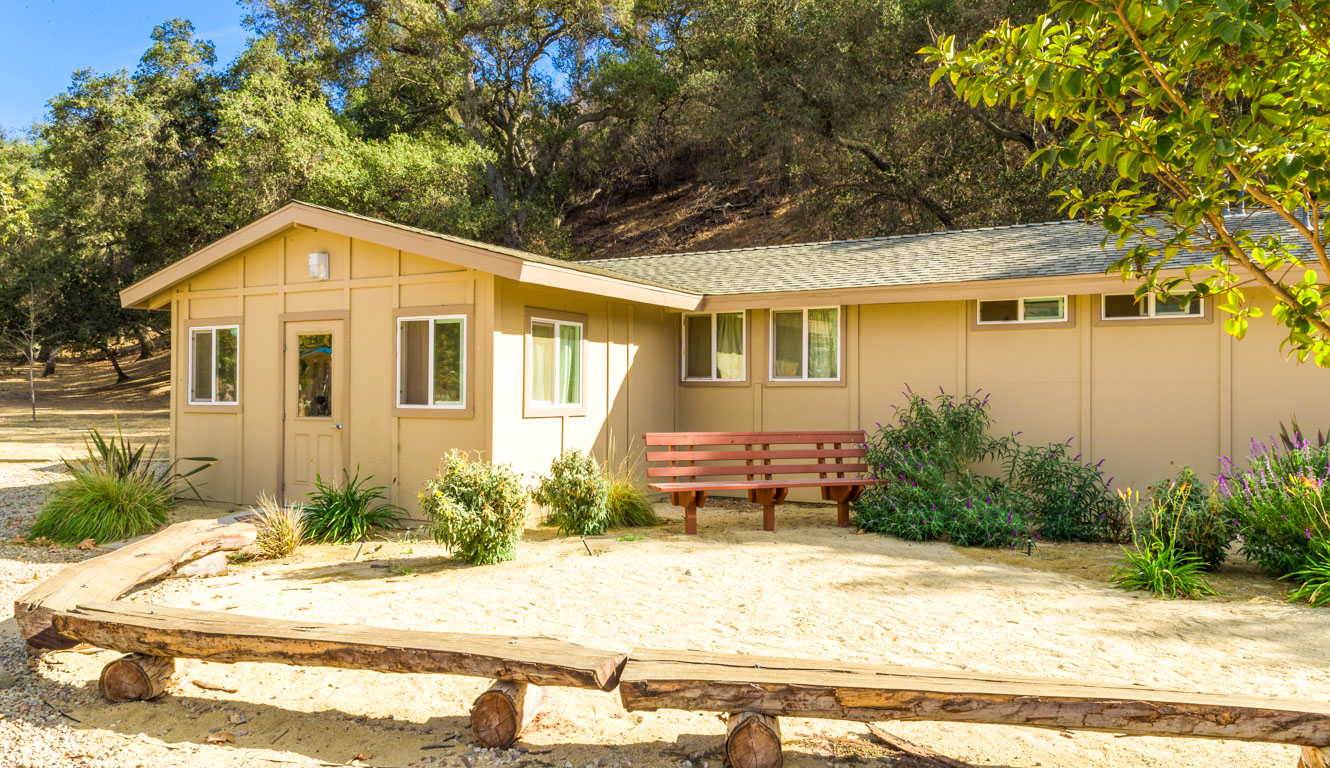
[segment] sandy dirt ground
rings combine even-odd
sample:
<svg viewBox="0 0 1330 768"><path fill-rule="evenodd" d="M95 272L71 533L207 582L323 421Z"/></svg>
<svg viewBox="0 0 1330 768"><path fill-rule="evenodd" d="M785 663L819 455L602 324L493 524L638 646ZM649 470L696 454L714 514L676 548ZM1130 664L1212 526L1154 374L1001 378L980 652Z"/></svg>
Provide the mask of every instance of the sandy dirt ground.
<svg viewBox="0 0 1330 768"><path fill-rule="evenodd" d="M1037 550L1042 566L1018 551L970 556L943 544L916 544L834 528L833 509L784 506L775 535L760 531L760 511L737 505L702 513L700 535L685 538L678 515L662 506L668 526L589 539L590 550L547 529L530 529L515 562L489 567L460 567L432 542L387 542L353 562L351 547L308 547L288 561L240 565L224 578L164 581L132 595L132 600L266 616L408 628L546 636L611 649L666 647L846 660L1325 700L1330 682L1330 612L1281 602L1278 587L1250 574L1236 579L1260 584L1253 593L1197 602L1168 602L1116 591L1057 562L1111 563L1111 548L1084 548L1067 558L1053 545ZM688 712L628 713L612 694L554 689L534 726L511 752L476 751L467 728L469 705L486 684L482 680L249 664L197 664L178 676L170 696L156 702L107 705L94 695L99 668L115 654L69 652L32 663L30 672L64 693L51 703L77 722L58 717L79 741L132 740L143 765L252 765L316 761L388 766L485 765L719 767L723 723L714 715ZM1296 750L1282 746L1047 731L1016 727L894 722L893 733L978 766L1146 766L1221 765L1232 768L1296 765ZM861 724L790 719L783 722L788 766L892 765ZM221 733L235 734L231 745L204 745ZM195 681L232 688L234 693L200 688Z"/></svg>

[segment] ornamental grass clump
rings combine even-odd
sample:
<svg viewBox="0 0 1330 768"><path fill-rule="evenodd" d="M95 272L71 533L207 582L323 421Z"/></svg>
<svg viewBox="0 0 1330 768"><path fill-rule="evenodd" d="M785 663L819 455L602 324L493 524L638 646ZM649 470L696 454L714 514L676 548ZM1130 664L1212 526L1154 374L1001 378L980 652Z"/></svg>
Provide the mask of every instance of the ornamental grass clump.
<svg viewBox="0 0 1330 768"><path fill-rule="evenodd" d="M1273 575L1282 576L1304 569L1308 564L1315 542L1330 539L1330 517L1326 514L1330 500L1330 448L1313 444L1300 437L1291 449L1253 440L1247 468L1242 470L1227 458L1221 460L1222 469L1218 482L1218 499L1225 515L1236 523L1240 545L1245 556Z"/></svg>
<svg viewBox="0 0 1330 768"><path fill-rule="evenodd" d="M548 474L540 479L533 493L534 500L549 510L545 523L556 526L563 534L598 535L605 531L609 522L609 483L602 474L595 459L577 450L570 450L557 457L552 463Z"/></svg>
<svg viewBox="0 0 1330 768"><path fill-rule="evenodd" d="M640 458L626 456L615 465L612 459L606 462L605 478L608 484L607 498L608 512L607 528L613 528L657 526L662 523L645 491L637 479L642 475Z"/></svg>
<svg viewBox="0 0 1330 768"><path fill-rule="evenodd" d="M428 481L419 496L423 513L429 521L429 528L435 540L446 545L459 560L473 565L492 564L515 559L516 547L526 523L530 497L522 482L509 466L471 460L463 452L453 451L443 460L438 477Z"/></svg>
<svg viewBox="0 0 1330 768"><path fill-rule="evenodd" d="M1133 545L1131 549L1123 548L1126 557L1114 567L1111 581L1116 587L1129 591L1145 591L1164 599L1195 599L1218 594L1204 576L1206 565L1202 559L1179 544L1177 536L1180 524L1182 506L1175 497L1164 501L1151 499L1147 515L1148 520L1145 524L1134 527ZM1129 491L1124 496L1124 501L1130 509L1139 505L1139 497Z"/></svg>
<svg viewBox="0 0 1330 768"><path fill-rule="evenodd" d="M183 483L198 498L198 491L188 478L209 467L215 459L208 457L183 458L167 463L157 460L158 444L134 446L125 438L117 420L115 437L106 438L93 427L85 438L86 457L63 461L71 479L58 485L40 512L31 532L33 538L43 537L63 544L76 545L88 539L100 544L139 536L154 532L167 522L168 513L178 502L176 487ZM198 465L183 473L175 469L183 462L193 462Z"/></svg>
<svg viewBox="0 0 1330 768"><path fill-rule="evenodd" d="M342 544L366 541L372 531L396 526L400 519L401 507L387 502L386 487L369 485L372 475L360 478L358 466L354 474L343 471L343 482L339 484L331 483L316 473L315 490L309 494L303 517L307 537L312 541L321 543Z"/></svg>
<svg viewBox="0 0 1330 768"><path fill-rule="evenodd" d="M288 557L296 552L305 538L305 511L299 506L288 506L280 504L276 499L265 491L260 493L251 520L256 530L256 535L253 550L258 559L279 559Z"/></svg>

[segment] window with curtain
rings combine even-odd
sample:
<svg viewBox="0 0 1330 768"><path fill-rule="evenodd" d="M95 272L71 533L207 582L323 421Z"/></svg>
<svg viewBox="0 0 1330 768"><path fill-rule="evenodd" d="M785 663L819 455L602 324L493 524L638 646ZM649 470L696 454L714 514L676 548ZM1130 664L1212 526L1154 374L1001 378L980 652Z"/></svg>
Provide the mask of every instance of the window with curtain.
<svg viewBox="0 0 1330 768"><path fill-rule="evenodd" d="M1067 301L1065 296L996 300L982 300L977 302L977 322L983 324L1051 322L1057 322L1065 320L1067 316Z"/></svg>
<svg viewBox="0 0 1330 768"><path fill-rule="evenodd" d="M580 406L582 398L582 351L583 329L582 323L532 318L529 331L529 399L532 405L539 407L557 407Z"/></svg>
<svg viewBox="0 0 1330 768"><path fill-rule="evenodd" d="M238 373L239 363L238 342L239 326L191 327L189 342L189 403L194 404L217 404L234 405L238 403Z"/></svg>
<svg viewBox="0 0 1330 768"><path fill-rule="evenodd" d="M805 309L775 310L771 311L771 378L775 380L839 380L839 307Z"/></svg>
<svg viewBox="0 0 1330 768"><path fill-rule="evenodd" d="M398 319L398 406L411 408L464 408L465 342L465 315L444 316L403 317Z"/></svg>
<svg viewBox="0 0 1330 768"><path fill-rule="evenodd" d="M739 312L684 315L683 320L683 373L685 380L700 381L742 381L745 377L745 328L744 313Z"/></svg>

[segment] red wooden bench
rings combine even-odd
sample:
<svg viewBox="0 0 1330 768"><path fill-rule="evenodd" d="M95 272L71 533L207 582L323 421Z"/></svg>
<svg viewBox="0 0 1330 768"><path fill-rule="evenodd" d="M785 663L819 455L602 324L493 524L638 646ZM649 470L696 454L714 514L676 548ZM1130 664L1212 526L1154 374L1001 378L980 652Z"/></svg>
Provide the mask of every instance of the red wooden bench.
<svg viewBox="0 0 1330 768"><path fill-rule="evenodd" d="M861 430L836 431L708 432L646 433L647 461L666 464L648 467L647 473L652 490L671 493L672 503L685 509L685 533L696 534L696 509L704 506L709 491L745 490L750 501L764 505L763 527L767 532L775 529L775 505L783 502L792 488L821 488L822 499L837 502L839 526L849 525L849 506L874 480L865 476L865 433Z"/></svg>

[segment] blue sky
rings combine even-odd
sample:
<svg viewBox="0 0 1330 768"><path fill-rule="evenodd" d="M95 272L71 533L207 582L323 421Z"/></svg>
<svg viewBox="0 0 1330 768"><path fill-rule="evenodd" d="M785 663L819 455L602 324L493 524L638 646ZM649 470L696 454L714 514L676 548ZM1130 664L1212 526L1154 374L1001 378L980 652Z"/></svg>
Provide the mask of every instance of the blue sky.
<svg viewBox="0 0 1330 768"><path fill-rule="evenodd" d="M215 44L219 63L229 62L243 49L247 35L240 22L245 10L233 0L0 0L0 83L0 126L7 132L19 132L44 116L48 99L68 87L72 72L85 67L104 73L123 68L132 71L149 43L152 27L171 17L185 17L192 22L199 37Z"/></svg>

